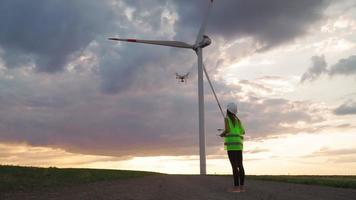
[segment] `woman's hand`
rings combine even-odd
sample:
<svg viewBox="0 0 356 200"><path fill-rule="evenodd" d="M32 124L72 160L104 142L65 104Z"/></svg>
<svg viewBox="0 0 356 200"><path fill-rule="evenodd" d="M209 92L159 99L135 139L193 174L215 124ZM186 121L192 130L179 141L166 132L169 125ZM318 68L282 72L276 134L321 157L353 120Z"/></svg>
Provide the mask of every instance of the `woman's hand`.
<svg viewBox="0 0 356 200"><path fill-rule="evenodd" d="M224 131L218 136L222 137L226 137L227 134L226 131Z"/></svg>

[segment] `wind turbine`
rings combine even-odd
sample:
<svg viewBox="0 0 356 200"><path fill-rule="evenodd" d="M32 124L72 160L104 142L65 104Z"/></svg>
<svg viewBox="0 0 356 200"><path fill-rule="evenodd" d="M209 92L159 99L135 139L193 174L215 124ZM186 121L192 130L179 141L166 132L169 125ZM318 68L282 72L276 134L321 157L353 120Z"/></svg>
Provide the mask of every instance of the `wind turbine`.
<svg viewBox="0 0 356 200"><path fill-rule="evenodd" d="M171 47L191 49L195 51L197 55L198 59L198 94L199 116L199 138L200 168L200 174L205 176L206 172L206 154L205 150L206 144L205 135L204 112L204 97L203 74L204 70L208 78L203 62L203 49L211 44L211 39L204 34L207 24L208 18L212 8L213 4L213 0L210 0L209 7L198 34L195 44L189 44L184 42L178 41L169 41L147 40L132 39L112 38L108 38L109 40L127 42L140 43L156 45L167 46Z"/></svg>

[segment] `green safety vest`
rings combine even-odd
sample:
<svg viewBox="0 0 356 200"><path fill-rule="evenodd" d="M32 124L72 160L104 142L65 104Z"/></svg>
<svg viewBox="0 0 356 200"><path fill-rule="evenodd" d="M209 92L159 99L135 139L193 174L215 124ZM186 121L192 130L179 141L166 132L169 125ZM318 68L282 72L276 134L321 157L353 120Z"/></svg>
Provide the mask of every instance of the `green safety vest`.
<svg viewBox="0 0 356 200"><path fill-rule="evenodd" d="M234 127L231 119L228 117L227 116L228 122L228 124L230 132L228 133L227 134L224 139L224 144L225 150L243 150L243 142L244 136L243 138L244 130L244 129L240 121L241 120L237 120Z"/></svg>

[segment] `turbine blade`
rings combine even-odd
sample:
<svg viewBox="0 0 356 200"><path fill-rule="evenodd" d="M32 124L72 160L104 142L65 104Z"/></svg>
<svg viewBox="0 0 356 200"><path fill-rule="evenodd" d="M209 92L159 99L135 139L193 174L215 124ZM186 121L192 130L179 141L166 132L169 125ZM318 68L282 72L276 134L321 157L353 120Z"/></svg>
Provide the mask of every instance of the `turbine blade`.
<svg viewBox="0 0 356 200"><path fill-rule="evenodd" d="M222 107L219 100L217 96L214 88L211 81L206 69L205 66L204 62L202 62L203 72L204 70L205 76L207 79L209 84L214 96L219 108L221 113L223 117L223 118L227 118L226 117L222 109ZM200 55L202 58L202 53L199 54L197 51L196 53L198 57L199 60Z"/></svg>
<svg viewBox="0 0 356 200"><path fill-rule="evenodd" d="M118 41L128 42L139 43L148 44L157 45L166 46L182 48L187 48L191 49L194 47L191 45L183 42L177 41L166 41L150 40L146 40L130 39L112 38L108 38L109 40Z"/></svg>
<svg viewBox="0 0 356 200"><path fill-rule="evenodd" d="M207 24L210 13L212 9L213 3L214 0L210 0L209 6L207 12L203 21L203 23L199 31L195 44L197 44L202 41L203 37L203 36L205 33L205 31Z"/></svg>

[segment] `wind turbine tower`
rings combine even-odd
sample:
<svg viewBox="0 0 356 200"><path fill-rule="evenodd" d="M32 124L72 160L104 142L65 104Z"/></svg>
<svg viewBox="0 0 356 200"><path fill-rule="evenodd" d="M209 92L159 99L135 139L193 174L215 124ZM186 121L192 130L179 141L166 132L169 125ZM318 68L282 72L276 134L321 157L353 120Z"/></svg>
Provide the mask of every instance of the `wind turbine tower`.
<svg viewBox="0 0 356 200"><path fill-rule="evenodd" d="M131 39L113 38L109 38L109 40L127 42L139 43L155 45L167 46L171 47L191 49L195 51L198 59L198 94L199 116L199 138L200 170L200 175L206 175L206 147L204 115L204 95L203 74L205 69L203 62L203 49L211 44L211 39L205 35L205 31L207 24L209 15L211 11L213 4L213 0L209 0L209 5L208 10L203 21L203 23L199 31L195 44L189 44L184 42L178 41L170 41L148 40Z"/></svg>

